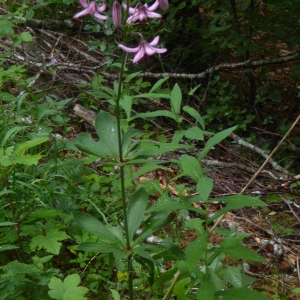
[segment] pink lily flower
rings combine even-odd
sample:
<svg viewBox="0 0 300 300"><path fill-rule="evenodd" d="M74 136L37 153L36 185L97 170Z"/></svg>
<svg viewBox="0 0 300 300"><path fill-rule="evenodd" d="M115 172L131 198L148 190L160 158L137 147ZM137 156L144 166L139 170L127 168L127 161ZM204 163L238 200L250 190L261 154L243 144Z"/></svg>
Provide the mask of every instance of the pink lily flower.
<svg viewBox="0 0 300 300"><path fill-rule="evenodd" d="M133 63L136 63L145 57L150 56L156 53L164 53L168 50L165 48L160 48L162 49L156 48L154 47L157 46L157 45L159 41L159 36L156 36L153 41L149 43L143 39L140 43L138 47L132 48L124 46L125 45L120 44L117 46L126 52L131 53L136 53L133 59Z"/></svg>
<svg viewBox="0 0 300 300"><path fill-rule="evenodd" d="M160 1L156 0L152 6L148 7L148 4L140 4L135 8L129 7L129 13L133 15L129 17L126 22L127 24L140 20L141 22L145 22L148 18L162 18L162 15L159 14L154 12L153 11L158 8L159 4L159 2ZM127 10L127 5L125 4L123 4L124 9Z"/></svg>
<svg viewBox="0 0 300 300"><path fill-rule="evenodd" d="M101 20L105 20L109 17L104 15L98 14L102 12L106 9L106 5L104 2L102 6L97 6L97 5L94 0L89 4L84 0L79 0L81 6L85 8L84 10L78 13L74 16L75 19L87 15L92 15L96 18Z"/></svg>

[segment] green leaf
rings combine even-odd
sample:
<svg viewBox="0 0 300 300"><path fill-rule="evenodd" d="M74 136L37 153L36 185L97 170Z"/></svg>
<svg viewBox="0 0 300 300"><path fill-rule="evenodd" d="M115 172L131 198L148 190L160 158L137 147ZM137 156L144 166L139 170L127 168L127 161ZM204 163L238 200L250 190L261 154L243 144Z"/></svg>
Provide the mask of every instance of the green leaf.
<svg viewBox="0 0 300 300"><path fill-rule="evenodd" d="M156 110L156 111L144 113L139 113L130 118L129 121L131 121L137 118L145 118L162 117L167 117L175 120L176 122L178 118L174 113L167 110Z"/></svg>
<svg viewBox="0 0 300 300"><path fill-rule="evenodd" d="M32 140L24 142L18 146L14 152L17 156L21 155L26 151L31 148L41 144L49 140L49 138L37 138Z"/></svg>
<svg viewBox="0 0 300 300"><path fill-rule="evenodd" d="M201 152L197 159L201 161L203 159L204 159L208 152L217 144L223 140L233 132L237 127L238 126L235 126L228 129L219 132L209 139L205 145L205 146Z"/></svg>
<svg viewBox="0 0 300 300"><path fill-rule="evenodd" d="M131 197L128 204L127 211L128 226L129 238L131 242L133 238L133 237L136 233L137 230L141 224L144 218L145 211L148 203L148 195L146 191L142 186L141 188L136 191Z"/></svg>
<svg viewBox="0 0 300 300"><path fill-rule="evenodd" d="M116 290L112 289L110 289L111 292L114 300L120 300L121 299L119 294Z"/></svg>
<svg viewBox="0 0 300 300"><path fill-rule="evenodd" d="M195 127L191 127L184 131L185 138L186 137L190 139L197 140L202 140L200 141L204 140L204 135L202 130L197 127L193 126Z"/></svg>
<svg viewBox="0 0 300 300"><path fill-rule="evenodd" d="M227 255L230 255L234 260L243 259L247 261L265 262L266 260L255 252L250 250L244 246L240 244L232 243L229 241L224 241L220 246L219 251L221 251Z"/></svg>
<svg viewBox="0 0 300 300"><path fill-rule="evenodd" d="M170 98L170 95L168 94L151 93L150 93L147 93L143 94L139 94L131 97L134 98L155 98L153 99L162 98L168 98L166 99Z"/></svg>
<svg viewBox="0 0 300 300"><path fill-rule="evenodd" d="M7 131L1 143L1 147L4 147L6 144L9 138L16 134L24 129L28 128L28 126L16 126L12 128Z"/></svg>
<svg viewBox="0 0 300 300"><path fill-rule="evenodd" d="M99 157L105 157L109 156L109 151L104 145L100 145L100 142L97 142L93 140L90 134L86 133L81 133L76 135L76 139L78 143L75 144L76 148L85 153Z"/></svg>
<svg viewBox="0 0 300 300"><path fill-rule="evenodd" d="M125 95L124 95L121 100L120 102L120 106L125 110L127 118L130 118L132 106L133 100L131 96Z"/></svg>
<svg viewBox="0 0 300 300"><path fill-rule="evenodd" d="M207 201L209 196L212 191L213 187L213 180L210 178L206 176L202 176L198 181L196 190L199 194L199 195L204 202L206 202Z"/></svg>
<svg viewBox="0 0 300 300"><path fill-rule="evenodd" d="M154 170L157 169L165 169L165 168L159 165L158 166L155 162L153 163L144 165L136 171L133 175L133 179L134 179L138 178L144 174Z"/></svg>
<svg viewBox="0 0 300 300"><path fill-rule="evenodd" d="M187 155L183 155L181 158L181 167L184 173L189 176L196 182L198 182L203 176L203 174L200 163L196 158Z"/></svg>
<svg viewBox="0 0 300 300"><path fill-rule="evenodd" d="M146 248L153 248L157 254L153 254L153 258L157 260L163 258L165 262L166 261L170 261L185 260L186 256L183 250L178 246L172 243L164 242L158 242L160 243L152 244L147 244L143 246ZM161 251L158 253L156 252ZM163 249L163 251L160 250Z"/></svg>
<svg viewBox="0 0 300 300"><path fill-rule="evenodd" d="M240 270L236 267L234 267L228 266L221 271L222 276L223 274L223 279L228 283L235 287L240 287L243 285L242 280L242 274Z"/></svg>
<svg viewBox="0 0 300 300"><path fill-rule="evenodd" d="M209 202L220 201L227 203L226 207L223 208L216 213L211 217L209 218L207 222L210 223L215 220L220 216L231 210L239 209L243 208L247 206L267 206L269 205L265 203L256 197L254 197L247 195L233 195L231 196L223 197L210 199Z"/></svg>
<svg viewBox="0 0 300 300"><path fill-rule="evenodd" d="M14 34L13 25L14 27L13 23L7 20L0 20L0 37L3 36L7 36L5 35L12 36Z"/></svg>
<svg viewBox="0 0 300 300"><path fill-rule="evenodd" d="M292 292L295 293L300 293L300 288L295 288L297 289L293 289Z"/></svg>
<svg viewBox="0 0 300 300"><path fill-rule="evenodd" d="M202 85L200 84L199 84L191 90L189 91L188 95L191 96L195 93L195 91Z"/></svg>
<svg viewBox="0 0 300 300"><path fill-rule="evenodd" d="M177 295L177 299L184 300L188 300L191 298L187 298L185 295L187 290L187 285L190 283L191 279L192 278L186 277L188 278L184 278L178 281L174 287L173 293Z"/></svg>
<svg viewBox="0 0 300 300"><path fill-rule="evenodd" d="M37 274L43 272L43 271L36 267L32 265L21 263L17 261L12 261L0 268L4 270L9 274L9 276L13 277L19 274L32 274L36 273Z"/></svg>
<svg viewBox="0 0 300 300"><path fill-rule="evenodd" d="M83 296L89 291L88 288L84 287L78 287L81 281L80 276L77 274L71 274L73 275L68 275L65 279L63 283L61 279L54 277L52 277L48 285L50 289L48 293L51 298L60 300L87 300L87 298Z"/></svg>
<svg viewBox="0 0 300 300"><path fill-rule="evenodd" d="M17 102L18 100L17 98L9 93L4 92L0 92L0 100L6 102ZM2 143L1 145L3 146Z"/></svg>
<svg viewBox="0 0 300 300"><path fill-rule="evenodd" d="M77 250L82 251L94 251L102 253L112 253L117 252L124 251L124 248L122 249L104 242L83 242L85 243L81 243L78 247Z"/></svg>
<svg viewBox="0 0 300 300"><path fill-rule="evenodd" d="M120 242L116 237L112 235L111 231L107 228L99 221L95 218L88 214L81 212L73 212L72 214L76 222L84 229L92 234L100 237L104 240L112 241L112 242L120 244Z"/></svg>
<svg viewBox="0 0 300 300"><path fill-rule="evenodd" d="M167 152L172 152L178 149L182 149L183 148L187 149L191 149L191 146L182 144L166 143L159 143L159 149L158 149L156 154L163 154Z"/></svg>
<svg viewBox="0 0 300 300"><path fill-rule="evenodd" d="M0 192L0 196L6 195L9 194L16 194L16 192L12 190L5 190ZM1 157L0 159L1 161Z"/></svg>
<svg viewBox="0 0 300 300"><path fill-rule="evenodd" d="M14 155L14 154L10 157L4 156L5 157L0 157L0 165L4 166L2 167L7 167L18 163L21 164L29 166L33 165L37 165L38 161L41 159L42 155L38 154L34 155L24 155L20 157ZM1 148L0 150L1 152Z"/></svg>
<svg viewBox="0 0 300 300"><path fill-rule="evenodd" d="M100 146L104 145L105 149L105 151L109 151L109 156L112 157L117 158L119 157L118 136L118 132L117 121L115 117L104 111L100 111L95 120L95 126L97 133L100 138Z"/></svg>
<svg viewBox="0 0 300 300"><path fill-rule="evenodd" d="M57 114L57 110L46 109L45 108L39 116L38 119L38 123L40 123L43 117L50 115L52 115Z"/></svg>
<svg viewBox="0 0 300 300"><path fill-rule="evenodd" d="M60 248L62 244L60 241L69 238L69 237L65 232L59 231L59 230L55 228L48 231L45 236L41 235L36 236L32 238L30 245L31 250L34 251L35 248L41 249L44 248L47 252L58 255L59 253Z"/></svg>
<svg viewBox="0 0 300 300"><path fill-rule="evenodd" d="M136 239L133 244L133 246L136 245L142 241L147 238L154 232L166 226L167 225L174 219L175 215L173 215L169 216L169 212L160 210L159 212L152 215L144 222L144 227L142 232Z"/></svg>
<svg viewBox="0 0 300 300"><path fill-rule="evenodd" d="M33 41L33 36L28 32L22 32L20 35L21 41L24 42L29 42Z"/></svg>
<svg viewBox="0 0 300 300"><path fill-rule="evenodd" d="M96 98L101 99L110 99L112 98L111 95L109 95L100 91L95 90L92 90L88 91L88 93L89 94Z"/></svg>
<svg viewBox="0 0 300 300"><path fill-rule="evenodd" d="M0 222L0 227L6 226L10 226L18 224L19 223L9 222Z"/></svg>
<svg viewBox="0 0 300 300"><path fill-rule="evenodd" d="M148 208L147 212L155 212L163 210L168 212L174 210L180 209L184 209L196 212L200 214L205 215L206 213L204 210L197 208L194 207L190 204L179 203L172 201L165 203L157 205L158 206L152 206L149 210Z"/></svg>
<svg viewBox="0 0 300 300"><path fill-rule="evenodd" d="M158 80L153 86L150 91L150 93L154 92L157 88L161 86L162 84L163 83L170 78L168 77L168 76L161 79Z"/></svg>
<svg viewBox="0 0 300 300"><path fill-rule="evenodd" d="M190 243L187 245L186 254L186 259L188 267L191 269L202 259L204 255L207 250L207 233L200 235L195 241L194 241Z"/></svg>
<svg viewBox="0 0 300 300"><path fill-rule="evenodd" d="M181 90L178 84L176 83L172 91L171 92L171 105L173 113L177 115L180 113L181 106L182 96Z"/></svg>
<svg viewBox="0 0 300 300"><path fill-rule="evenodd" d="M190 230L193 229L195 230L198 235L203 235L201 234L205 233L205 230L202 224L205 222L205 221L198 218L195 218L190 220L186 223L185 227Z"/></svg>
<svg viewBox="0 0 300 300"><path fill-rule="evenodd" d="M130 151L132 150L131 143L131 139L135 137L136 138L140 136L142 134L140 130L134 129L129 129L124 135L122 139L122 145L123 157L126 158L129 156L130 156Z"/></svg>
<svg viewBox="0 0 300 300"><path fill-rule="evenodd" d="M127 76L125 80L122 81L127 83L130 82L130 81L141 73L141 71L137 71L139 72L132 73Z"/></svg>
<svg viewBox="0 0 300 300"><path fill-rule="evenodd" d="M197 300L214 300L215 286L209 274L205 274L202 279L200 287L197 292Z"/></svg>
<svg viewBox="0 0 300 300"><path fill-rule="evenodd" d="M235 207L232 209L238 209L242 208L246 206L262 206L264 207L269 205L267 204L262 201L257 197L255 197L247 195L231 195L233 196L229 196L211 199L208 201L211 202L218 201L228 203L226 204L232 206L230 207Z"/></svg>
<svg viewBox="0 0 300 300"><path fill-rule="evenodd" d="M222 300L239 300L243 299L252 300L268 300L270 299L258 291L252 290L246 287L235 287L228 290L216 292L215 296L220 297L218 298L222 297Z"/></svg>
<svg viewBox="0 0 300 300"><path fill-rule="evenodd" d="M20 247L18 247L14 245L8 244L3 244L5 245L1 245L0 248L0 252L2 252L8 250L18 249Z"/></svg>
<svg viewBox="0 0 300 300"><path fill-rule="evenodd" d="M183 111L187 112L189 114L194 118L196 119L201 126L204 131L205 127L204 121L199 113L193 108L189 106L184 106L183 109Z"/></svg>
<svg viewBox="0 0 300 300"><path fill-rule="evenodd" d="M150 286L152 286L154 282L154 273L155 275L154 263L149 255L149 258L142 256L141 253L138 253L138 255L135 255L134 258L138 263L142 265L147 272L145 273L149 275L148 278Z"/></svg>

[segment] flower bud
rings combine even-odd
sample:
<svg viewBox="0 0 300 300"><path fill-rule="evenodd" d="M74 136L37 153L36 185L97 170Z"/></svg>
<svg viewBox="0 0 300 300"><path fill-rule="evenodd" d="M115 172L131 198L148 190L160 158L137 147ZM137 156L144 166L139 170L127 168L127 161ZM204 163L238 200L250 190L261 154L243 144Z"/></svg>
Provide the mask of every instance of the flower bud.
<svg viewBox="0 0 300 300"><path fill-rule="evenodd" d="M121 10L120 3L116 0L115 0L112 7L112 14L113 22L115 27L119 27L121 24Z"/></svg>
<svg viewBox="0 0 300 300"><path fill-rule="evenodd" d="M169 4L168 0L158 0L160 8L165 11L168 9L169 5Z"/></svg>

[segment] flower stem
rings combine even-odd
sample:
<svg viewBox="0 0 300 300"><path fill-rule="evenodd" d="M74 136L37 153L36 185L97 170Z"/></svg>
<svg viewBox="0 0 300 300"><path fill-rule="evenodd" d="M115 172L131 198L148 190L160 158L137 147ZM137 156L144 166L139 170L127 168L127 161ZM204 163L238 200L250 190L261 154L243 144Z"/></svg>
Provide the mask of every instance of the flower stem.
<svg viewBox="0 0 300 300"><path fill-rule="evenodd" d="M124 224L126 243L126 251L130 251L131 247L131 243L130 242L128 225L126 200L125 185L125 178L124 167L125 167L122 163L124 162L123 158L122 141L121 121L120 110L120 104L123 82L123 76L125 68L127 54L124 52L122 55L121 65L118 84L118 89L116 99L116 105L115 112L117 121L118 137L119 162L121 163L120 172L121 195L123 214ZM129 272L128 280L129 300L133 300L133 287L132 264L132 258L131 254L128 258L128 274ZM126 42L127 34L126 26L124 26L123 35L123 41Z"/></svg>

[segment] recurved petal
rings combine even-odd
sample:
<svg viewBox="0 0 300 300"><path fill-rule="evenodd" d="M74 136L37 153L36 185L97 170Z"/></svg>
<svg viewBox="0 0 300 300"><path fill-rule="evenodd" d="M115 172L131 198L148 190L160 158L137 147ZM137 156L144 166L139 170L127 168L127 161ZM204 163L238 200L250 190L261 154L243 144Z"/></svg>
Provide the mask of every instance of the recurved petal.
<svg viewBox="0 0 300 300"><path fill-rule="evenodd" d="M80 3L82 7L86 8L90 5L84 0L79 0Z"/></svg>
<svg viewBox="0 0 300 300"><path fill-rule="evenodd" d="M72 17L76 19L89 14L88 9L86 9L80 12L75 15L73 16L75 17Z"/></svg>
<svg viewBox="0 0 300 300"><path fill-rule="evenodd" d="M159 4L158 0L156 0L153 4L153 5L147 8L149 12L150 11L153 11L157 9L159 5Z"/></svg>
<svg viewBox="0 0 300 300"><path fill-rule="evenodd" d="M106 10L106 5L104 2L102 6L97 6L96 9L98 12L102 12Z"/></svg>
<svg viewBox="0 0 300 300"><path fill-rule="evenodd" d="M97 12L96 12L93 14L95 18L102 20L107 20L108 18L108 16L102 15Z"/></svg>
<svg viewBox="0 0 300 300"><path fill-rule="evenodd" d="M159 14L154 12L149 11L147 14L148 18L162 18L162 15Z"/></svg>
<svg viewBox="0 0 300 300"><path fill-rule="evenodd" d="M138 51L134 57L133 62L134 63L136 63L144 57L145 53L144 47L141 47L140 51Z"/></svg>
<svg viewBox="0 0 300 300"><path fill-rule="evenodd" d="M156 52L159 53L163 53L167 52L167 49L165 48L156 48Z"/></svg>
<svg viewBox="0 0 300 300"><path fill-rule="evenodd" d="M133 16L132 16L128 18L126 22L128 24L130 24L133 20L134 22L133 17Z"/></svg>
<svg viewBox="0 0 300 300"><path fill-rule="evenodd" d="M144 46L145 52L148 56L154 55L157 51L158 50L153 47L148 45L150 44L146 43L145 44Z"/></svg>
<svg viewBox="0 0 300 300"><path fill-rule="evenodd" d="M127 47L121 44L117 44L119 45L117 46L126 52L130 53L139 52L137 51L141 50L141 46L140 45L137 47L133 48Z"/></svg>
<svg viewBox="0 0 300 300"><path fill-rule="evenodd" d="M150 46L157 46L160 38L159 36L158 36L154 38L152 42L149 43Z"/></svg>

